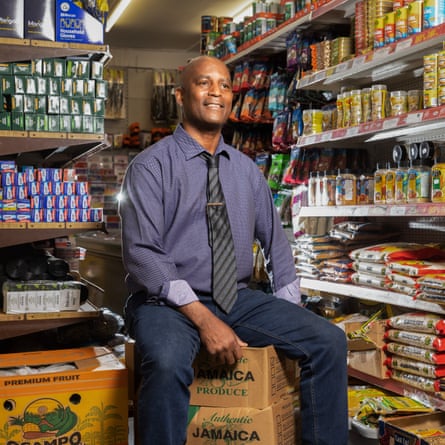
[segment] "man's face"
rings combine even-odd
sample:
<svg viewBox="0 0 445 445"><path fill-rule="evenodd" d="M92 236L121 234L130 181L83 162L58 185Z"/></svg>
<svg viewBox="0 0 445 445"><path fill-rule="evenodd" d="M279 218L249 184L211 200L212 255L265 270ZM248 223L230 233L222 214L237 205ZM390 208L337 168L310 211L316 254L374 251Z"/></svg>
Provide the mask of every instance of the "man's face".
<svg viewBox="0 0 445 445"><path fill-rule="evenodd" d="M183 108L183 121L185 125L189 125L197 129L208 130L220 130L227 120L231 111L233 95L230 74L224 63L216 59L208 58L205 57L197 60L187 67L183 74L183 78L182 87L178 88L176 92L176 97L177 101Z"/></svg>

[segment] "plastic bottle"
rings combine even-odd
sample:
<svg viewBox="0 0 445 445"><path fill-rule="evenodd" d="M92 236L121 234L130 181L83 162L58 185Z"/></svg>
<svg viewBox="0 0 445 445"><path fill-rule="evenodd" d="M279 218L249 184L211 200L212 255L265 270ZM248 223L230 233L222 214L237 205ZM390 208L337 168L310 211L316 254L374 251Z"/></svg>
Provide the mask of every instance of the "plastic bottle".
<svg viewBox="0 0 445 445"><path fill-rule="evenodd" d="M395 169L391 168L391 165L388 161L387 166L385 173L385 202L388 204L393 204L395 201Z"/></svg>
<svg viewBox="0 0 445 445"><path fill-rule="evenodd" d="M323 179L322 201L322 205L327 206L334 206L336 203L336 197L335 199L336 191L336 178L335 173L331 172L326 172L325 170L324 174Z"/></svg>
<svg viewBox="0 0 445 445"><path fill-rule="evenodd" d="M351 170L346 170L343 172L339 171L336 180L336 205L355 205L357 202L356 194L357 192L356 180L356 176L349 171Z"/></svg>
<svg viewBox="0 0 445 445"><path fill-rule="evenodd" d="M369 173L363 173L357 180L357 204L367 205L373 203L374 195L374 176Z"/></svg>
<svg viewBox="0 0 445 445"><path fill-rule="evenodd" d="M400 204L407 203L408 175L408 163L405 161L401 161L399 166L396 168L395 175L395 185L394 202Z"/></svg>
<svg viewBox="0 0 445 445"><path fill-rule="evenodd" d="M413 162L408 171L408 178L407 201L409 203L429 202L431 198L431 167L423 165L422 161L418 160Z"/></svg>
<svg viewBox="0 0 445 445"><path fill-rule="evenodd" d="M386 177L385 173L385 169L381 169L377 163L376 167L376 171L374 173L374 204L382 204L386 202L386 183L385 181Z"/></svg>
<svg viewBox="0 0 445 445"><path fill-rule="evenodd" d="M315 172L311 171L309 175L308 184L308 206L315 206L316 200L315 202L316 196L316 179Z"/></svg>

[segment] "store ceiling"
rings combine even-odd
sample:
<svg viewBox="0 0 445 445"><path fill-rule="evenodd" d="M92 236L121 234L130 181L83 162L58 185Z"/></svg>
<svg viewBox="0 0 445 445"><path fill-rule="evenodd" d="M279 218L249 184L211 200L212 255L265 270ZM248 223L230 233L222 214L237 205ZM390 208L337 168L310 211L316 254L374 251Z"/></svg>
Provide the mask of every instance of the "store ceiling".
<svg viewBox="0 0 445 445"><path fill-rule="evenodd" d="M205 15L222 16L230 16L241 11L245 5L251 3L243 0L132 0L120 19L109 32L105 34L105 43L113 47L137 48L156 51L175 51L198 52L200 47L201 23L201 16Z"/></svg>

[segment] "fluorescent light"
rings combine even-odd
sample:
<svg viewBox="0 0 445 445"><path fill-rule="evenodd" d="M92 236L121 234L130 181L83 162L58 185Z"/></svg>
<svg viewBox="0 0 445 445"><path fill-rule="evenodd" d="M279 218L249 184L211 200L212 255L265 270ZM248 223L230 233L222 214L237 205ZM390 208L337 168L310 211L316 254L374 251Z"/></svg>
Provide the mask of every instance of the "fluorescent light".
<svg viewBox="0 0 445 445"><path fill-rule="evenodd" d="M128 6L130 4L131 0L120 0L116 7L114 7L109 16L107 19L106 27L105 31L107 32L111 30L111 29L118 20Z"/></svg>

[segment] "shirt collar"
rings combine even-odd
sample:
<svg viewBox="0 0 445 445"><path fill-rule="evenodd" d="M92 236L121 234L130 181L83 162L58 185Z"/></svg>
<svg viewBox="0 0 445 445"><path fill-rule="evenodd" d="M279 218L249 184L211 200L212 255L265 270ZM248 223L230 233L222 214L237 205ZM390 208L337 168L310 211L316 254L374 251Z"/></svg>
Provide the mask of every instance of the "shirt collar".
<svg viewBox="0 0 445 445"><path fill-rule="evenodd" d="M186 160L189 160L195 157L200 155L205 149L193 138L187 133L180 123L176 128L173 135L174 138L183 152ZM221 134L221 136L215 153L217 154L224 153L230 159L230 153Z"/></svg>

